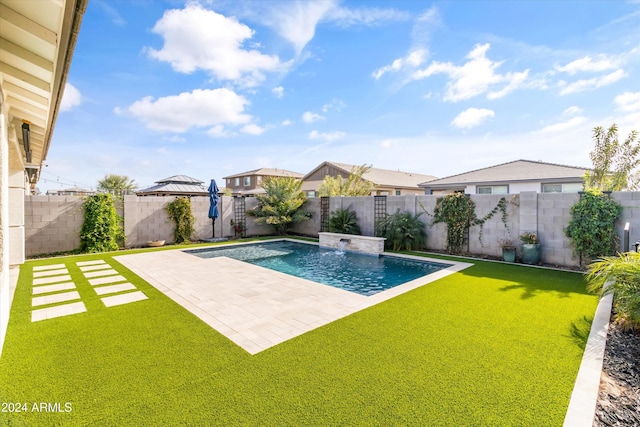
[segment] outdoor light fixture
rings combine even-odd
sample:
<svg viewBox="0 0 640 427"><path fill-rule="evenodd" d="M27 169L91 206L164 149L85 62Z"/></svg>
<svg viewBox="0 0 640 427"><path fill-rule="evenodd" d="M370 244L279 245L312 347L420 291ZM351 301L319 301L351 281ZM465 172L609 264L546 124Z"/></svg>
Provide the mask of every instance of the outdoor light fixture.
<svg viewBox="0 0 640 427"><path fill-rule="evenodd" d="M23 122L22 127L22 133L23 143L25 151L27 163L31 163L32 159L32 153L30 147L30 127L29 123L25 122Z"/></svg>

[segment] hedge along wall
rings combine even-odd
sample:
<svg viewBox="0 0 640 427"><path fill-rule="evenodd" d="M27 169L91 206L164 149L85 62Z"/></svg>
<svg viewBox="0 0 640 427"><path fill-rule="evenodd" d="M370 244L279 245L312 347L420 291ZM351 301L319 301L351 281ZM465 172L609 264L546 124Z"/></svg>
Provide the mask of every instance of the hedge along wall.
<svg viewBox="0 0 640 427"><path fill-rule="evenodd" d="M525 231L538 231L542 246L542 260L547 263L570 266L579 265L579 258L573 252L570 241L563 233L570 219L570 208L580 199L578 194L524 192L516 195L507 195L508 231L504 228L499 211L485 223L483 233L483 244L478 240L480 228L476 226L470 229L468 247L470 254L500 256L499 240L510 236L519 245L518 236ZM25 196L25 221L26 255L30 256L72 250L80 247L79 234L83 220L82 198L70 196ZM165 240L172 243L174 224L167 218L166 207L175 197L147 197L125 196L123 209L118 210L123 217L127 248L143 246L150 240ZM424 195L408 195L404 196L387 196L386 201L386 212L391 214L397 211L408 211L414 214L424 212L420 217L427 228L427 249L444 250L446 246L446 224L430 225L438 196ZM363 235L374 235L374 197L335 197L330 199L330 211L348 207L356 212ZM622 232L625 222L631 222L630 242L640 241L640 192L618 192L611 196L623 206L623 213L615 225L622 242ZM211 221L208 217L209 197L193 197L191 201L195 219L196 239L212 238ZM220 216L215 223L215 237L230 237L234 235L231 220L235 221L234 205L238 200L225 196L220 198ZM292 232L316 237L321 227L320 198L311 198L305 208L313 214L311 220L292 226ZM476 215L481 219L497 205L502 195L471 195L476 205ZM251 217L246 217L247 236L272 234L272 228L267 225L256 225ZM255 198L244 198L246 211L252 208L258 203Z"/></svg>

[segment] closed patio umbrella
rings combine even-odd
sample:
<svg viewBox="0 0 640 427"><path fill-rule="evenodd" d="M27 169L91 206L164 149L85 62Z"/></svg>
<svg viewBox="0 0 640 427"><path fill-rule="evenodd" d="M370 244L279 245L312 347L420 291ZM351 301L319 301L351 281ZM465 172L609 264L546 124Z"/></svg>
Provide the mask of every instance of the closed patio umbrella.
<svg viewBox="0 0 640 427"><path fill-rule="evenodd" d="M215 220L219 215L218 204L219 198L218 194L219 190L217 185L215 179L211 179L210 187L208 188L210 201L210 206L208 214L208 218L212 218L212 238L215 238Z"/></svg>

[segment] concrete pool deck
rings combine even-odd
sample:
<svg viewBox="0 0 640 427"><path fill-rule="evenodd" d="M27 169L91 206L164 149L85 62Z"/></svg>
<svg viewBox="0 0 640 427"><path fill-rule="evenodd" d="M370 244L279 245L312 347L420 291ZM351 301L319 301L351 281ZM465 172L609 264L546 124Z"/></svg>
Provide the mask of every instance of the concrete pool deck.
<svg viewBox="0 0 640 427"><path fill-rule="evenodd" d="M251 354L255 354L314 329L464 269L473 264L463 262L446 262L450 267L411 281L371 296L365 296L225 257L203 259L179 249L119 256L113 258ZM420 257L404 256L411 259L428 260L441 263L444 261Z"/></svg>

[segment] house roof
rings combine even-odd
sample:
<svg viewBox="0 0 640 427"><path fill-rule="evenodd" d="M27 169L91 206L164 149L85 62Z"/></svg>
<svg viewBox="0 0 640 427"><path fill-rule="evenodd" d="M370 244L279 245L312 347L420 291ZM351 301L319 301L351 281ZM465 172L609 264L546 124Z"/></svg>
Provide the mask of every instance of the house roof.
<svg viewBox="0 0 640 427"><path fill-rule="evenodd" d="M8 125L15 127L18 141L20 145L18 155L28 161L24 164L32 186L38 181L41 167L47 156L71 61L82 18L87 6L88 0L52 0L28 1L0 0L0 85L5 99L6 115L10 120ZM22 130L23 124L28 125L28 132L25 125L25 133L28 137L24 139Z"/></svg>
<svg viewBox="0 0 640 427"><path fill-rule="evenodd" d="M156 185L142 189L136 192L137 195L155 194L160 193L168 194L203 195L208 195L208 189L202 185L203 181L198 180L185 175L177 175L156 181Z"/></svg>
<svg viewBox="0 0 640 427"><path fill-rule="evenodd" d="M378 186L391 187L409 187L413 188L417 187L420 183L436 179L436 177L430 175L396 170L392 170L376 168L371 167L362 177ZM304 177L303 181L325 165L329 165L341 170L346 173L350 173L359 166L349 164L325 161L315 168Z"/></svg>
<svg viewBox="0 0 640 427"><path fill-rule="evenodd" d="M526 181L534 181L547 180L558 181L577 180L582 181L587 168L555 164L537 161L523 160L517 160L510 162L501 164L443 178L421 183L419 187L428 187L432 188L441 187L449 187L457 185L467 185L483 183L492 183Z"/></svg>
<svg viewBox="0 0 640 427"><path fill-rule="evenodd" d="M170 177L162 179L163 180L156 181L157 184L169 183L182 184L201 184L204 182L185 175L175 175Z"/></svg>
<svg viewBox="0 0 640 427"><path fill-rule="evenodd" d="M274 168L260 168L258 169L252 170L231 175L222 178L225 179L255 175L260 176L269 176L290 177L301 178L305 175L295 172L282 169Z"/></svg>

